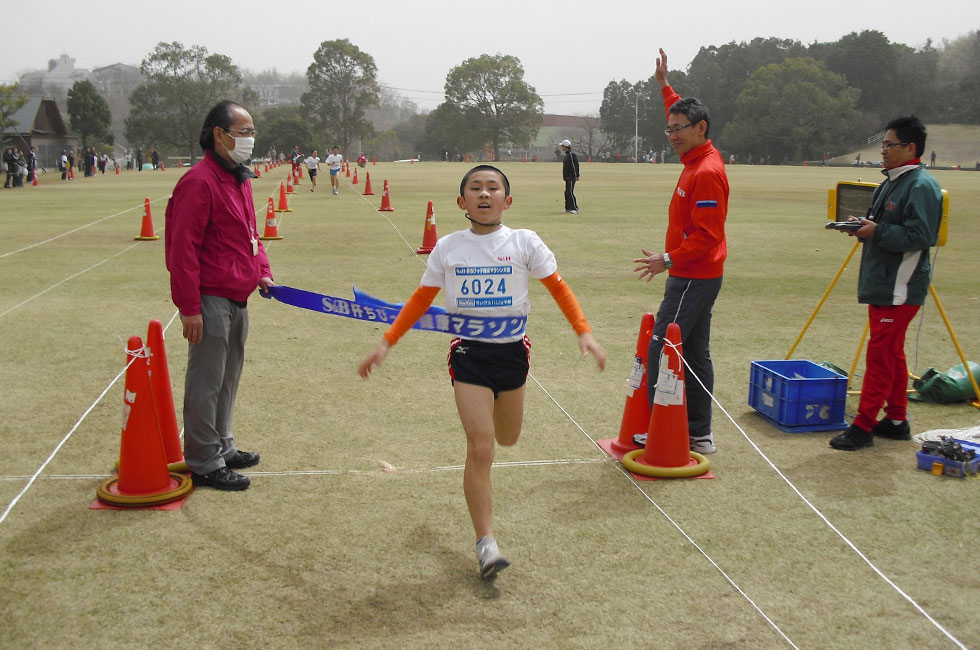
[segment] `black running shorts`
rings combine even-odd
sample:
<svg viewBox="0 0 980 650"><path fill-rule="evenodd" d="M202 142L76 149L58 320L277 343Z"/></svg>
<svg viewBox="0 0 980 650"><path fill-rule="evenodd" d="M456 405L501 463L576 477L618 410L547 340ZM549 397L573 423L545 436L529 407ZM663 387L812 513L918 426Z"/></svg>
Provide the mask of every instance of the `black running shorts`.
<svg viewBox="0 0 980 650"><path fill-rule="evenodd" d="M518 389L526 383L529 367L531 343L526 335L522 340L509 343L493 343L474 340L455 338L451 341L448 359L448 363L451 380L491 388L496 399L500 392Z"/></svg>

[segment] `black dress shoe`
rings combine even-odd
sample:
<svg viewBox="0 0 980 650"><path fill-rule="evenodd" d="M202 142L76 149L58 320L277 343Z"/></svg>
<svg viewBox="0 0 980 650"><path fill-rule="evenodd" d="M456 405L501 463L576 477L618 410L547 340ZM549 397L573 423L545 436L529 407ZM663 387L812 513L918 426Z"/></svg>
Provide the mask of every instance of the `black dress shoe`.
<svg viewBox="0 0 980 650"><path fill-rule="evenodd" d="M253 466L258 464L260 460L260 455L256 452L248 452L237 450L234 456L225 463L227 468L234 469L241 469Z"/></svg>
<svg viewBox="0 0 980 650"><path fill-rule="evenodd" d="M211 487L220 490L232 491L245 490L250 486L250 481L249 477L236 473L225 467L221 467L213 471L203 474L191 473L192 482L194 486L202 486Z"/></svg>

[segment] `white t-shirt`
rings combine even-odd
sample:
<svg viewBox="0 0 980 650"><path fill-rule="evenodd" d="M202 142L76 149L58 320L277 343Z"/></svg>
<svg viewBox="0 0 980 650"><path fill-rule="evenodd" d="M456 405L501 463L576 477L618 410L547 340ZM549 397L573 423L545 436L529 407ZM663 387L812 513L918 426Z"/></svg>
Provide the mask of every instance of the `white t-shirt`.
<svg viewBox="0 0 980 650"><path fill-rule="evenodd" d="M324 161L326 165L330 166L331 169L335 170L339 170L341 166L341 162L343 161L343 156L340 154L329 154Z"/></svg>
<svg viewBox="0 0 980 650"><path fill-rule="evenodd" d="M306 158L305 162L309 170L316 170L320 161L320 157L309 156L311 157Z"/></svg>
<svg viewBox="0 0 980 650"><path fill-rule="evenodd" d="M528 284L531 277L540 280L557 272L557 263L554 255L535 232L527 229L513 229L503 226L490 234L478 235L469 230L458 231L439 239L428 258L426 270L421 280L421 285L442 287L445 295L445 306L448 312L481 317L527 316L530 310ZM513 337L492 339L499 344L523 339L523 333Z"/></svg>

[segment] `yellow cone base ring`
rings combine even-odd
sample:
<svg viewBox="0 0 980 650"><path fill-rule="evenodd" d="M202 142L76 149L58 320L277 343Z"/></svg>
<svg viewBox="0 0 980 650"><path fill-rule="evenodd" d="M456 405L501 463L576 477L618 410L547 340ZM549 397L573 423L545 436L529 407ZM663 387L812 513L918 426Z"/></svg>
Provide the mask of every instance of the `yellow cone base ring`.
<svg viewBox="0 0 980 650"><path fill-rule="evenodd" d="M259 239L264 241L271 240L279 240L283 239L283 236L277 236L273 237L265 236L260 236Z"/></svg>
<svg viewBox="0 0 980 650"><path fill-rule="evenodd" d="M621 461L623 466L630 471L640 475L664 478L685 478L699 476L709 471L710 463L704 455L691 451L689 455L699 463L680 467L663 467L647 465L639 463L635 459L646 450L638 449L625 454Z"/></svg>
<svg viewBox="0 0 980 650"><path fill-rule="evenodd" d="M177 486L167 491L144 495L129 495L119 494L112 491L116 486L119 477L113 477L103 482L99 487L96 494L97 498L104 503L115 506L134 507L163 504L178 500L191 491L193 484L190 476L171 472L171 484Z"/></svg>
<svg viewBox="0 0 980 650"><path fill-rule="evenodd" d="M143 237L145 236L136 236L133 240L140 241L154 241L159 239L159 236Z"/></svg>

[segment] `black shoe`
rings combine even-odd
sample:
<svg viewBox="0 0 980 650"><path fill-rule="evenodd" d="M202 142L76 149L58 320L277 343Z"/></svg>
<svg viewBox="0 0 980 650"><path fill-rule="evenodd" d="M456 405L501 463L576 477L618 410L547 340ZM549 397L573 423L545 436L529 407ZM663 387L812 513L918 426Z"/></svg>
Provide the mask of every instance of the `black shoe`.
<svg viewBox="0 0 980 650"><path fill-rule="evenodd" d="M201 486L212 487L219 490L233 491L244 490L250 486L250 479L246 476L236 473L225 467L221 467L216 470L203 474L191 473L192 483L196 486Z"/></svg>
<svg viewBox="0 0 980 650"><path fill-rule="evenodd" d="M900 421L900 424L894 424L890 419L886 418L878 422L873 428L871 432L873 435L894 440L907 441L912 439L909 425L907 420Z"/></svg>
<svg viewBox="0 0 980 650"><path fill-rule="evenodd" d="M874 437L872 433L851 425L845 432L833 438L829 442L830 446L838 450L853 451L866 447L871 447L874 443Z"/></svg>
<svg viewBox="0 0 980 650"><path fill-rule="evenodd" d="M225 463L226 467L233 469L244 469L258 464L260 460L260 455L256 452L248 452L237 450L234 456Z"/></svg>

